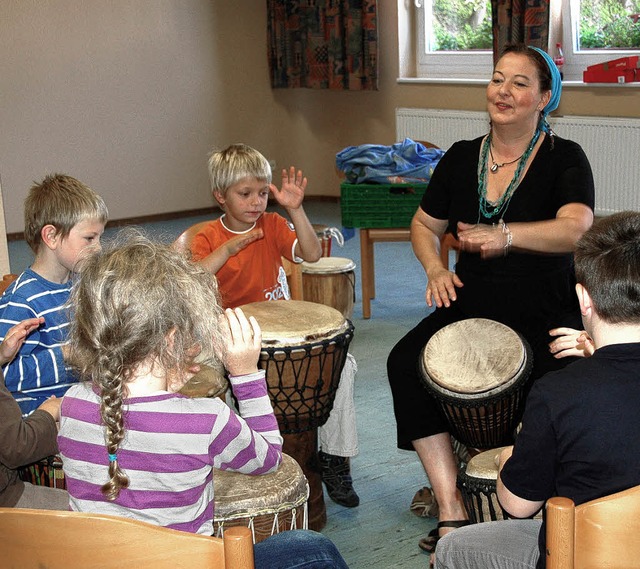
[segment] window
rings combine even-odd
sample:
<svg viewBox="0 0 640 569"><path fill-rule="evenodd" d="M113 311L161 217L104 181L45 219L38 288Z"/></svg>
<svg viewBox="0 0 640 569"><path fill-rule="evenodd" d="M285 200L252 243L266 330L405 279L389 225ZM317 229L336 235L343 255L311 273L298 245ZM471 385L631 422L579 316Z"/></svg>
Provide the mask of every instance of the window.
<svg viewBox="0 0 640 569"><path fill-rule="evenodd" d="M415 0L417 11L416 23L417 37L415 44L417 52L416 65L418 77L431 78L475 79L488 80L492 71L491 30L491 9L489 0ZM550 36L560 42L563 48L565 62L562 69L565 81L582 81L582 71L590 65L621 57L640 54L640 0L551 0L557 3L552 10L560 16L552 19Z"/></svg>
<svg viewBox="0 0 640 569"><path fill-rule="evenodd" d="M417 20L418 38L417 46L418 50L417 64L419 76L433 78L471 78L487 80L491 74L493 58L492 53L491 8L489 0L423 0L423 6L419 8Z"/></svg>
<svg viewBox="0 0 640 569"><path fill-rule="evenodd" d="M640 55L640 0L621 1L617 0L561 0L562 26L562 44L564 48L565 64L563 68L564 80L582 81L582 71L590 65L631 55Z"/></svg>

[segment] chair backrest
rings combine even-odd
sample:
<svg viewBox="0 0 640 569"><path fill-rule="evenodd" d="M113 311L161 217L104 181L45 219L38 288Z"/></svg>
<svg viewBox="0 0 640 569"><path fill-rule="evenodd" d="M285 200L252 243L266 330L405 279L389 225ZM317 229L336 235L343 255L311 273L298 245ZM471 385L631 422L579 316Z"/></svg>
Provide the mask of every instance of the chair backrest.
<svg viewBox="0 0 640 569"><path fill-rule="evenodd" d="M5 274L0 282L0 295L2 295L7 288L8 288L10 284L18 278L18 275L10 273L9 274Z"/></svg>
<svg viewBox="0 0 640 569"><path fill-rule="evenodd" d="M178 251L185 253L189 252L191 244L196 234L202 230L210 221L204 221L195 224L191 226L181 233L179 237L176 239L172 245L172 247Z"/></svg>
<svg viewBox="0 0 640 569"><path fill-rule="evenodd" d="M283 265L287 277L292 300L303 300L302 268L299 263L294 263L283 257L282 258ZM188 228L173 242L172 247L178 251L185 253L189 251L192 242L196 234L204 228L210 221L205 221L194 224Z"/></svg>
<svg viewBox="0 0 640 569"><path fill-rule="evenodd" d="M199 535L173 530L126 518L97 514L64 511L0 508L0 534L2 540L1 567L9 569L39 568L54 569L120 569L127 567L146 569L254 569L253 546L251 532L248 527L234 527L226 530L223 538Z"/></svg>
<svg viewBox="0 0 640 569"><path fill-rule="evenodd" d="M546 507L546 544L547 552L546 565L547 569L572 569L611 568L622 569L640 566L640 485L630 489L585 503L576 507L571 499L560 497L555 497L548 500Z"/></svg>

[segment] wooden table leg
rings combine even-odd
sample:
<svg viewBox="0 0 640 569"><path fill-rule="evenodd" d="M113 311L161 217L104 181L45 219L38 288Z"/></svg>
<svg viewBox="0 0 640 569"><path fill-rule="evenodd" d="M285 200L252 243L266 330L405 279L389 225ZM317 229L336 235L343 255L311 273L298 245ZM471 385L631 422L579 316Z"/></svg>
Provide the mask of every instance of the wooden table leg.
<svg viewBox="0 0 640 569"><path fill-rule="evenodd" d="M363 319L369 319L371 314L371 298L373 298L375 293L374 288L373 251L373 244L369 237L369 230L365 228L360 228L360 235L361 261L362 301Z"/></svg>

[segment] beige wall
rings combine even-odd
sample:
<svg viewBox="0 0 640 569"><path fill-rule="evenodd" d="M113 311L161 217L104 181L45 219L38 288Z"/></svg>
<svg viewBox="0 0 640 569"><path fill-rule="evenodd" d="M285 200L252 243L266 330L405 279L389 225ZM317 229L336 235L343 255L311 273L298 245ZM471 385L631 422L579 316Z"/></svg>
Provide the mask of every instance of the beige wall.
<svg viewBox="0 0 640 569"><path fill-rule="evenodd" d="M257 147L280 167L295 163L309 178L309 195L339 195L339 182L335 169L335 154L345 146L369 143L392 144L395 140L395 107L425 107L480 110L484 108L484 88L480 86L410 85L398 84L398 7L409 0L379 0L380 48L380 89L376 92L336 92L270 89L266 53L266 3L262 0L84 0L3 0L0 15L0 80L2 96L0 107L0 167L8 232L22 231L22 201L32 181L54 171L64 171L90 184L106 198L113 220L206 207L212 203L208 191L206 155L210 148L241 141ZM610 88L566 89L559 113L578 115L640 116L639 90Z"/></svg>

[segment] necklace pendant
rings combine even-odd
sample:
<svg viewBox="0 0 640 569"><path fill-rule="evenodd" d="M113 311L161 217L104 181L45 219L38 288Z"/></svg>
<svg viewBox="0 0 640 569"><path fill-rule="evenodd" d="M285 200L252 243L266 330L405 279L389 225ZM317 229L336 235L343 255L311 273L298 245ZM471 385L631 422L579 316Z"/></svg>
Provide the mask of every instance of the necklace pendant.
<svg viewBox="0 0 640 569"><path fill-rule="evenodd" d="M497 172L499 168L499 165L495 162L494 161L491 167L490 166L490 171L493 173Z"/></svg>

